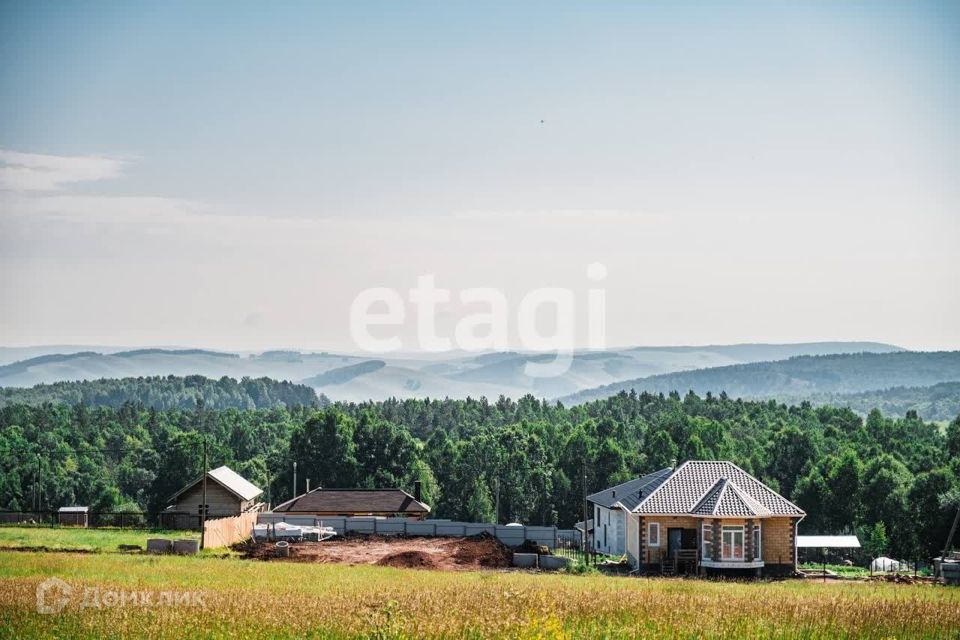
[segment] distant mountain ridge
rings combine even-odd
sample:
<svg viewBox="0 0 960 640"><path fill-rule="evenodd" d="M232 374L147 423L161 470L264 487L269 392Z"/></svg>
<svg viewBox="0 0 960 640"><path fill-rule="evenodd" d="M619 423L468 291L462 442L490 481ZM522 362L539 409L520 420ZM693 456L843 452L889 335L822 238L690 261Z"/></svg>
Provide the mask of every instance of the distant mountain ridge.
<svg viewBox="0 0 960 640"><path fill-rule="evenodd" d="M960 351L942 352L917 352L902 351L887 353L867 353L800 356L778 361L742 364L657 375L619 382L575 393L559 398L565 404L578 404L632 390L664 393L693 391L701 395L710 392L716 394L723 392L732 397L809 399L820 394L852 394L876 391L898 387L925 387L947 382L960 381Z"/></svg>
<svg viewBox="0 0 960 640"><path fill-rule="evenodd" d="M569 370L557 377L535 378L527 375L526 364L551 360L554 355L513 351L472 354L418 354L386 356L299 352L294 350L276 350L250 355L204 349L160 348L128 349L105 348L101 353L88 346L75 353L44 353L44 347L8 348L6 352L30 353L33 357L0 366L0 387L30 387L40 383L161 376L204 376L210 378L268 378L305 384L334 400L355 401L413 398L519 397L529 394L544 398L564 397L586 390L662 374L763 361L772 361L794 356L867 351L885 354L902 350L898 347L880 343L858 342L829 342L825 343L631 347L573 353Z"/></svg>

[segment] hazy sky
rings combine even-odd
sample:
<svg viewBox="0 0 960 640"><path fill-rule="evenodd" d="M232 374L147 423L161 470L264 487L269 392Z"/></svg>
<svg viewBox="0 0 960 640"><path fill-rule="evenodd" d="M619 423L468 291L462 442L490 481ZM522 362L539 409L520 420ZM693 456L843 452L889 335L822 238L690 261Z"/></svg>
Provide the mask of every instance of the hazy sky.
<svg viewBox="0 0 960 640"><path fill-rule="evenodd" d="M286 347L350 350L349 307L356 294L368 287L412 288L423 273L454 291L481 286L501 288L514 310L526 291L545 286L571 288L585 317L588 263L606 264L607 342L612 345L864 339L923 349L960 347L960 2L811 3L360 3L85 3L3 2L0 6L0 344L80 343L129 345L168 344L247 349ZM454 304L441 314L440 328L447 331L468 308ZM404 347L414 348L409 308Z"/></svg>

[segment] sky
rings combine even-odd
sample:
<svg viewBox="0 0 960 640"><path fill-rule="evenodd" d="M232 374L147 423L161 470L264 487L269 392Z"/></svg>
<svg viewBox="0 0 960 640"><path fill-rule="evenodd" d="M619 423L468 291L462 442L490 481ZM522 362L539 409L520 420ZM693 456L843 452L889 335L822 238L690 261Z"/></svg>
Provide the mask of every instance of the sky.
<svg viewBox="0 0 960 640"><path fill-rule="evenodd" d="M425 274L452 294L436 313L437 332L449 333L476 308L459 300L462 291L484 286L503 292L511 346L519 346L520 300L540 287L563 288L572 292L577 346L587 346L588 289L603 288L607 346L872 339L915 349L960 349L960 2L549 3L287 2L44 3L3 1L0 12L0 344L182 345L226 349L298 348L352 351L351 304L369 287L395 289L404 304L403 326L378 328L399 338L405 351L420 348L410 291ZM589 265L603 265L603 280L587 278ZM553 323L548 309L537 318L547 332Z"/></svg>

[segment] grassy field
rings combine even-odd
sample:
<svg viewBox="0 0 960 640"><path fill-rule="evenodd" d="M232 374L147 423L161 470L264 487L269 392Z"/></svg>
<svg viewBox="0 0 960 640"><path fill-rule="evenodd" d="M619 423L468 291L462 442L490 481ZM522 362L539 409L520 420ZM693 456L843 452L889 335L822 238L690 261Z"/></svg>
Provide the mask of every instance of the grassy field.
<svg viewBox="0 0 960 640"><path fill-rule="evenodd" d="M929 585L915 586L869 583L815 583L800 581L744 583L535 574L520 572L440 572L376 567L251 561L232 558L12 552L0 552L0 636L23 638L179 637L316 638L926 638L953 637L960 622L960 589ZM42 615L36 612L37 585L51 576L64 580L72 588L72 596L60 614ZM144 605L142 601L107 605L116 594L147 593L156 603L171 594L199 593L201 601L177 606ZM100 607L81 608L85 588L98 588Z"/></svg>
<svg viewBox="0 0 960 640"><path fill-rule="evenodd" d="M147 538L164 537L173 539L198 538L200 533L189 531L153 531L130 529L83 529L74 527L0 526L0 548L43 548L54 550L90 551L99 552L114 552L118 550L118 545L139 545L145 548Z"/></svg>

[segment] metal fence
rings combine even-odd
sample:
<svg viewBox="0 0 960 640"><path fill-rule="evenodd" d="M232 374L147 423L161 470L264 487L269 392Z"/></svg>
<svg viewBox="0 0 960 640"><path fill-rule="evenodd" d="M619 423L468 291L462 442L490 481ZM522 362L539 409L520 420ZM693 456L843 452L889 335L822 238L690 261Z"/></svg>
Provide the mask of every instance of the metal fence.
<svg viewBox="0 0 960 640"><path fill-rule="evenodd" d="M62 514L53 510L43 511L0 511L0 525L37 525L52 526L56 525L73 526L85 526L91 528L103 528L172 529L201 529L201 516L192 514L163 512L103 512L91 511L86 513L85 524L78 513L74 512Z"/></svg>
<svg viewBox="0 0 960 640"><path fill-rule="evenodd" d="M589 547L585 548L582 531L577 530L559 530L557 537L556 547L552 550L554 555L570 558L575 563L580 563L590 565L596 564L597 560L597 554L589 552Z"/></svg>

